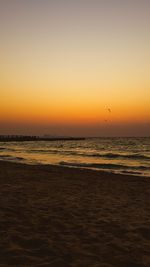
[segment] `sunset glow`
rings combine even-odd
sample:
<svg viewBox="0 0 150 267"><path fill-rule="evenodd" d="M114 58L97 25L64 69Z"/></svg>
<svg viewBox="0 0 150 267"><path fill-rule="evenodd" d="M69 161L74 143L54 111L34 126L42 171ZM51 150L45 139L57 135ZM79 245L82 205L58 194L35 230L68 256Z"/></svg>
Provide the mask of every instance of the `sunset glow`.
<svg viewBox="0 0 150 267"><path fill-rule="evenodd" d="M115 0L109 1L86 1L82 0L78 1L57 0L49 1L32 0L28 1L10 0L0 0L0 29L1 35L0 52L1 56L0 69L0 102L0 134L8 134L11 130L11 134L31 134L82 135L123 135L125 130L125 135L138 135L143 127L142 135L150 136L150 30L150 1L141 1L135 0L119 1ZM118 127L123 129L118 131Z"/></svg>

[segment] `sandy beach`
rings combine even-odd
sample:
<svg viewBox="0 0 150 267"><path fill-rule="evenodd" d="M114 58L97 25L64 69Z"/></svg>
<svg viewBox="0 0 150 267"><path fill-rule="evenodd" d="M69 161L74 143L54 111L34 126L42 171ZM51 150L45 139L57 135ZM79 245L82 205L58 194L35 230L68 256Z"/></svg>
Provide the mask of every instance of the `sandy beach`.
<svg viewBox="0 0 150 267"><path fill-rule="evenodd" d="M87 266L91 267L98 266L150 266L150 179L148 178L106 173L104 172L47 165L36 166L0 161L0 266L35 266L48 267Z"/></svg>

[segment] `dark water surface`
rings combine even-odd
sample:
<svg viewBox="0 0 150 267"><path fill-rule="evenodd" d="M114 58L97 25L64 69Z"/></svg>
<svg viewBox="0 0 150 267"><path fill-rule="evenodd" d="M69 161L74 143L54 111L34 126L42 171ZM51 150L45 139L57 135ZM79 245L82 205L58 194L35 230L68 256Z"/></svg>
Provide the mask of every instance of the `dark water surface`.
<svg viewBox="0 0 150 267"><path fill-rule="evenodd" d="M72 141L52 141L14 142L0 142L0 160L6 160L25 163L30 164L56 164L77 167L81 167L93 169L99 169L114 172L135 174L147 176L150 176L150 138L121 138L116 137L112 138L88 138L84 140Z"/></svg>

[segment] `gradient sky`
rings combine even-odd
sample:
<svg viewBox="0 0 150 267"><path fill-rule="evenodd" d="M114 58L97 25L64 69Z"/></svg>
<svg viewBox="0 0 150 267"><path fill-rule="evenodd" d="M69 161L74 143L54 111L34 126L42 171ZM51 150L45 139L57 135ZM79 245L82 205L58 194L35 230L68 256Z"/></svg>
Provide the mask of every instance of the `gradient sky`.
<svg viewBox="0 0 150 267"><path fill-rule="evenodd" d="M127 136L150 136L150 6L150 0L28 0L0 0L0 90L0 134L48 134L57 135L116 136L120 135Z"/></svg>

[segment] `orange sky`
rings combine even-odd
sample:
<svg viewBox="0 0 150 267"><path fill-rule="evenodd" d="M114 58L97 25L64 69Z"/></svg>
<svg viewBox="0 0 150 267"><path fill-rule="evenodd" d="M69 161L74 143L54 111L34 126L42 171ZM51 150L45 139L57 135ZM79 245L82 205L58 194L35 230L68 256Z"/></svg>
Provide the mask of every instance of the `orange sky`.
<svg viewBox="0 0 150 267"><path fill-rule="evenodd" d="M109 1L69 1L65 0L61 1L18 1L2 0L0 4L0 23L1 37L0 52L1 56L0 69L0 134L33 134L43 134L47 133L59 135L63 134L68 135L116 135L120 134L133 135L150 135L150 77L149 73L150 67L150 36L149 32L150 24L150 2L134 0L124 2L115 0Z"/></svg>

